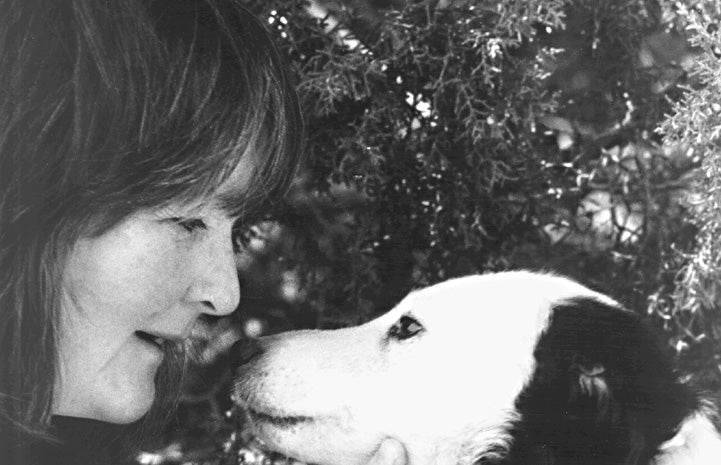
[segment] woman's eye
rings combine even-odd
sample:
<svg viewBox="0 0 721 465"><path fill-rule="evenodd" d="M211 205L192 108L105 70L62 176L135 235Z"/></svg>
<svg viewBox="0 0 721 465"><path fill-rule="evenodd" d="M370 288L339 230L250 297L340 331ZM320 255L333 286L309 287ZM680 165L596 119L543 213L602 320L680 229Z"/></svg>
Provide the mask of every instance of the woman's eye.
<svg viewBox="0 0 721 465"><path fill-rule="evenodd" d="M194 232L207 229L207 225L203 220L199 219L170 218L171 220L189 232Z"/></svg>
<svg viewBox="0 0 721 465"><path fill-rule="evenodd" d="M252 236L252 231L250 226L242 219L238 219L233 225L231 234L231 238L234 252L239 253L243 250L247 248L248 241Z"/></svg>
<svg viewBox="0 0 721 465"><path fill-rule="evenodd" d="M405 340L415 336L424 331L423 326L415 319L407 315L404 315L389 329L388 336L398 340Z"/></svg>

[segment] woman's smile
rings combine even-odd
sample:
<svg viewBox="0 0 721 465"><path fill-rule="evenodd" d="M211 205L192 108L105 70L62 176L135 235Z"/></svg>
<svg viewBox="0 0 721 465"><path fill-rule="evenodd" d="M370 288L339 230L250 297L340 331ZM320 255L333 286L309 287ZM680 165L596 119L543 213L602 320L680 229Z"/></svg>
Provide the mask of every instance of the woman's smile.
<svg viewBox="0 0 721 465"><path fill-rule="evenodd" d="M162 360L164 352L163 346L164 340L157 338L155 338L146 333L138 331L134 334L141 344L147 348L155 354L159 354L158 355L161 361Z"/></svg>

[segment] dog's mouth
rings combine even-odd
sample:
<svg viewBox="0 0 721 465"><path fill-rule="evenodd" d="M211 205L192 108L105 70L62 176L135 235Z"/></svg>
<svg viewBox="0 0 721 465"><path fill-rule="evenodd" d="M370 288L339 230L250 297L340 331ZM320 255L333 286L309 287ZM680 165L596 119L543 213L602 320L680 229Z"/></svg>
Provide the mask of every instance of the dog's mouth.
<svg viewBox="0 0 721 465"><path fill-rule="evenodd" d="M246 404L244 408L248 415L254 422L271 424L276 427L284 428L288 428L300 425L300 424L309 423L313 421L312 417L296 415L283 415L276 413L269 413L269 411L265 409L261 410Z"/></svg>

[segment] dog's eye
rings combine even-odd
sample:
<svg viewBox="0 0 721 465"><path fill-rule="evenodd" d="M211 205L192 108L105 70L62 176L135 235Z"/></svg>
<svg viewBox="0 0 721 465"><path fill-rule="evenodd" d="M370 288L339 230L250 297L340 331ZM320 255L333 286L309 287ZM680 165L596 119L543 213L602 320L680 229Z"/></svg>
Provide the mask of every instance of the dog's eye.
<svg viewBox="0 0 721 465"><path fill-rule="evenodd" d="M415 319L407 315L403 315L389 330L388 335L391 338L402 340L408 339L415 336L424 330L423 326Z"/></svg>

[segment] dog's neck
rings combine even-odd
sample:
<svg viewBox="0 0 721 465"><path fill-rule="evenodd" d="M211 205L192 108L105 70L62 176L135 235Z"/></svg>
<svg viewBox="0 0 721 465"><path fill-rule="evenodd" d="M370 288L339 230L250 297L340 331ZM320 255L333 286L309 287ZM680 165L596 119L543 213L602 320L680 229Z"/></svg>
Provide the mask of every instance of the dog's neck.
<svg viewBox="0 0 721 465"><path fill-rule="evenodd" d="M406 444L409 454L409 464L414 465L473 465L480 459L487 460L491 459L490 463L503 458L508 450L512 438L509 432L509 426L512 422L510 414L507 422L452 435L451 437L440 441L432 441L427 438ZM483 450L478 449L479 445L483 445Z"/></svg>
<svg viewBox="0 0 721 465"><path fill-rule="evenodd" d="M657 455L647 465L717 465L721 457L721 436L711 420L708 412L696 412L683 421L677 434L671 439L660 445ZM506 464L508 459L506 452L510 449L512 438L503 431L497 430L493 431L485 430L475 432L472 437L466 437L465 443L448 443L443 447L438 447L430 457L420 457L418 462L411 460L410 464L465 465L476 465L480 463L501 464ZM474 444L485 444L483 450L474 449ZM642 465L637 462L632 465Z"/></svg>
<svg viewBox="0 0 721 465"><path fill-rule="evenodd" d="M463 452L463 444L456 438L451 440L446 440L439 442L426 440L417 442L413 441L405 442L406 449L408 454L408 465L472 465L472 461L469 454Z"/></svg>
<svg viewBox="0 0 721 465"><path fill-rule="evenodd" d="M675 437L660 446L659 453L651 465L715 465L721 461L721 437L707 416L702 414L694 414L685 421Z"/></svg>

